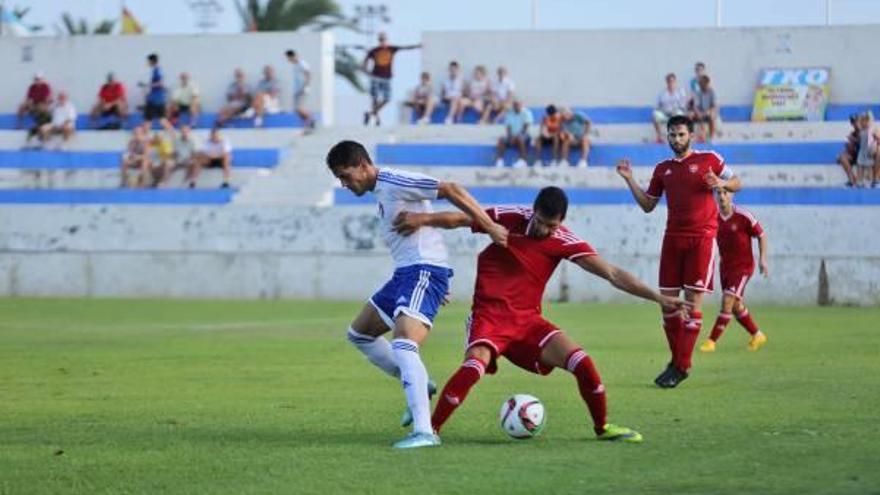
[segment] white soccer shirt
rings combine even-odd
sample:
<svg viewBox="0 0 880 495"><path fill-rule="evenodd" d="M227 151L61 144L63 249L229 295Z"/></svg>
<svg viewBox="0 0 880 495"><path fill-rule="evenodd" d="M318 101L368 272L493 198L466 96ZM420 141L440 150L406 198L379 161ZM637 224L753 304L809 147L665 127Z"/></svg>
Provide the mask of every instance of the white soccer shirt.
<svg viewBox="0 0 880 495"><path fill-rule="evenodd" d="M444 267L448 267L448 254L439 229L429 227L422 227L409 236L400 235L393 230L393 222L400 212L430 213L434 211L432 201L437 199L439 181L427 175L386 168L380 168L373 192L377 200L381 231L397 268L418 264L427 264Z"/></svg>

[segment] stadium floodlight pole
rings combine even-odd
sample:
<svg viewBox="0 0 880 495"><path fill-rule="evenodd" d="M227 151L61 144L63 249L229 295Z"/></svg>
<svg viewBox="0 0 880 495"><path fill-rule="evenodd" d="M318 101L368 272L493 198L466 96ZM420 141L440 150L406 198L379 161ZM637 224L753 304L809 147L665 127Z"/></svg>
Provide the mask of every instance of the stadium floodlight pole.
<svg viewBox="0 0 880 495"><path fill-rule="evenodd" d="M832 0L826 0L825 17L826 22L825 23L826 27L831 25L831 8Z"/></svg>
<svg viewBox="0 0 880 495"><path fill-rule="evenodd" d="M722 27L722 0L716 0L715 5L716 3L715 16L715 26L719 28Z"/></svg>
<svg viewBox="0 0 880 495"><path fill-rule="evenodd" d="M534 30L537 28L538 8L538 0L531 0L531 29Z"/></svg>

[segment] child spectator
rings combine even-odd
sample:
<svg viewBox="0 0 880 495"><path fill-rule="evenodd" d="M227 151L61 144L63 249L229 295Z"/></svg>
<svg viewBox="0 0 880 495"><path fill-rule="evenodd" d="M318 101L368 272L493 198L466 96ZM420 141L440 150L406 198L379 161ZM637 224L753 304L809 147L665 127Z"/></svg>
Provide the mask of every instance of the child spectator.
<svg viewBox="0 0 880 495"><path fill-rule="evenodd" d="M428 124L436 103L433 91L433 86L430 73L426 72L422 72L420 78L420 83L414 88L411 100L405 102L406 106L412 108L417 118L417 124L422 125Z"/></svg>
<svg viewBox="0 0 880 495"><path fill-rule="evenodd" d="M858 121L859 125L859 148L856 162L858 171L859 186L867 188L869 181L872 188L877 188L880 170L880 128L873 125L873 117L870 111L861 114Z"/></svg>
<svg viewBox="0 0 880 495"><path fill-rule="evenodd" d="M575 112L568 108L564 108L562 112L561 153L562 159L559 166L570 166L569 156L572 148L581 149L581 155L580 159L577 163L577 168L587 168L591 143L588 136L591 127L591 123L587 116L580 112Z"/></svg>
<svg viewBox="0 0 880 495"><path fill-rule="evenodd" d="M859 182L852 168L856 163L858 158L860 142L860 137L859 114L854 114L849 117L852 130L848 136L844 148L838 156L837 161L844 170L847 176L846 187L853 187Z"/></svg>
<svg viewBox="0 0 880 495"><path fill-rule="evenodd" d="M129 170L134 169L138 171L138 176L134 187L143 187L147 182L147 178L151 170L150 165L151 146L147 136L148 130L151 124L148 120L141 125L135 127L122 158L120 176L121 180L120 185L121 188L126 188L131 186L129 179Z"/></svg>
<svg viewBox="0 0 880 495"><path fill-rule="evenodd" d="M529 133L529 126L533 124L533 117L531 111L523 107L521 101L515 99L511 108L505 113L503 123L506 131L505 136L498 139L496 153L496 167L504 167L504 157L507 147L512 146L516 147L519 155L517 160L513 165L514 168L520 168L528 166L526 160L528 144L530 140Z"/></svg>
<svg viewBox="0 0 880 495"><path fill-rule="evenodd" d="M534 142L535 150L535 156L534 167L543 167L542 156L543 146L552 145L552 159L549 166L556 166L559 164L560 142L560 136L562 128L562 117L559 113L555 105L551 104L546 107L544 116L540 125L539 133Z"/></svg>

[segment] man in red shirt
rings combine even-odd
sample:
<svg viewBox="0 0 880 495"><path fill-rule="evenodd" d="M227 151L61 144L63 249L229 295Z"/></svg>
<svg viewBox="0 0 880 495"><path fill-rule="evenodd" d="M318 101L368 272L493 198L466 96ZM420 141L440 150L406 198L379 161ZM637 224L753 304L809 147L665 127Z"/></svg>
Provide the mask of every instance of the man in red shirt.
<svg viewBox="0 0 880 495"><path fill-rule="evenodd" d="M656 302L669 311L679 311L687 303L674 297L668 297L650 289L629 273L604 261L589 244L561 225L567 213L568 200L564 192L555 186L540 190L532 209L521 207L497 207L486 210L490 217L509 231L507 248L491 244L479 254L471 317L467 320L467 348L464 362L443 388L432 418L432 425L438 433L452 413L464 401L470 390L485 373L495 374L499 355L530 372L547 375L556 367L566 369L575 376L580 393L591 414L596 435L601 440L641 441L641 434L628 428L607 424L605 389L591 358L561 330L542 317L542 297L547 283L561 260L567 259L585 270L609 281L614 286L631 294ZM396 222L397 231L406 235L423 226L445 228L470 227L473 232L484 232L468 215L458 212L400 214Z"/></svg>
<svg viewBox="0 0 880 495"><path fill-rule="evenodd" d="M52 102L52 94L50 85L45 80L42 74L38 72L34 76L33 82L29 87L25 99L19 107L17 114L17 127L21 129L25 114L45 113L50 112L50 106Z"/></svg>
<svg viewBox="0 0 880 495"><path fill-rule="evenodd" d="M111 72L107 74L106 82L100 87L98 95L98 100L92 109L91 115L93 122L102 117L116 116L120 119L124 120L127 114L127 110L126 91L124 85L116 79L114 73Z"/></svg>
<svg viewBox="0 0 880 495"><path fill-rule="evenodd" d="M674 116L667 122L667 140L675 156L656 165L648 189L643 191L633 177L631 164L626 158L618 162L617 171L625 180L637 203L646 213L654 210L665 191L667 198L667 224L660 257L659 280L660 291L665 295L677 297L683 289L685 297L694 307L686 314L676 310L663 311L663 324L672 358L666 368L654 381L661 388L673 388L688 377L693 350L702 325L701 303L703 293L712 291L713 281L715 237L718 225L718 208L713 196L713 189L724 189L734 192L741 188L741 183L716 152L708 151L696 151L691 148L694 126L693 121L685 116Z"/></svg>
<svg viewBox="0 0 880 495"><path fill-rule="evenodd" d="M752 238L759 238L759 272L768 278L769 272L766 259L767 247L767 238L761 224L750 212L733 204L731 193L724 189L717 189L716 194L719 205L719 227L717 237L720 259L720 278L723 291L722 307L714 325L710 337L700 347L701 352L714 352L717 343L733 315L751 336L748 345L749 350L756 351L767 341L767 337L759 330L743 300L746 285L753 274L755 266L752 247Z"/></svg>
<svg viewBox="0 0 880 495"><path fill-rule="evenodd" d="M391 83L393 58L397 51L421 48L421 44L404 46L388 45L387 34L383 32L378 34L379 45L370 50L363 61L362 69L369 74L371 79L370 83L371 109L364 113L364 125L369 125L371 117L375 118L376 126L380 125L379 111L391 100Z"/></svg>

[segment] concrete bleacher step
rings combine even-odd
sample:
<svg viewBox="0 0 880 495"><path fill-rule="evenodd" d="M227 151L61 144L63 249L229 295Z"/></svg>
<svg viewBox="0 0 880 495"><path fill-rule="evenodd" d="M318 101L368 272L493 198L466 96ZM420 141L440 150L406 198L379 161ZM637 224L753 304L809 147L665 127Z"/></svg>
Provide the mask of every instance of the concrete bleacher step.
<svg viewBox="0 0 880 495"><path fill-rule="evenodd" d="M281 112L281 113L265 115L261 128L303 128L303 122L296 113ZM119 121L114 118L104 118L93 121L89 115L80 113L75 121L77 129L88 130L99 128L105 124ZM255 129L253 118L236 118L227 122L223 127L228 128ZM217 113L202 113L193 127L203 129L212 127L217 119ZM0 114L0 129L17 130L17 118L15 114ZM130 129L143 123L144 119L141 114L133 113L122 124L123 128ZM23 121L21 128L28 129L33 125L33 121L28 115ZM192 124L185 114L180 120L180 124ZM320 115L316 114L314 118L320 122ZM158 122L154 121L153 128L158 128Z"/></svg>
<svg viewBox="0 0 880 495"><path fill-rule="evenodd" d="M467 186L488 187L543 187L553 185L565 188L622 188L624 183L613 167L589 167L585 169L575 167L509 168L481 167L403 166L402 169L428 174L443 181L453 181ZM781 165L736 165L735 171L749 188L766 187L778 188L783 187L798 188L805 187L843 187L846 177L838 165ZM633 171L634 177L642 184L647 184L653 172L652 167L636 167Z"/></svg>
<svg viewBox="0 0 880 495"><path fill-rule="evenodd" d="M28 170L0 168L0 189L110 189L118 187L120 182L119 167L111 169L56 169L52 170L34 169ZM234 188L240 188L256 177L266 174L268 169L239 168L234 170L229 184ZM207 189L219 187L223 181L222 171L218 169L204 169L200 175L196 186L200 189ZM167 188L184 188L188 185L184 181L185 171L179 168L172 173Z"/></svg>
<svg viewBox="0 0 880 495"><path fill-rule="evenodd" d="M290 145L295 135L302 134L302 130L280 129L222 129L222 135L228 139L234 148L284 148ZM131 135L130 131L104 131L82 130L77 132L64 149L71 151L122 151L126 146ZM21 131L0 130L0 150L20 150L25 143L26 133ZM209 130L197 130L194 134L203 142L208 138ZM52 149L59 143L54 139L47 149Z"/></svg>
<svg viewBox="0 0 880 495"><path fill-rule="evenodd" d="M695 145L696 149L711 149L722 155L728 164L827 164L834 163L842 145L837 142L795 142L763 143L719 143L708 145ZM378 144L376 148L376 162L385 165L494 166L495 149L492 145L416 143L399 143L395 144ZM620 158L629 158L634 166L652 166L670 156L669 146L658 144L596 144L590 151L590 163L594 166L613 166ZM509 166L515 159L516 153L509 149L504 159ZM579 151L572 154L572 162L578 161ZM546 149L543 158L548 160L551 152Z"/></svg>
<svg viewBox="0 0 880 495"><path fill-rule="evenodd" d="M0 204L31 204L35 205L56 204L144 205L162 206L185 205L221 205L229 203L236 192L234 189L221 189L63 189L41 190L0 190Z"/></svg>

